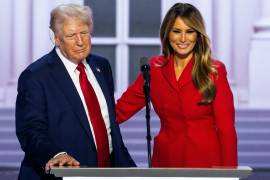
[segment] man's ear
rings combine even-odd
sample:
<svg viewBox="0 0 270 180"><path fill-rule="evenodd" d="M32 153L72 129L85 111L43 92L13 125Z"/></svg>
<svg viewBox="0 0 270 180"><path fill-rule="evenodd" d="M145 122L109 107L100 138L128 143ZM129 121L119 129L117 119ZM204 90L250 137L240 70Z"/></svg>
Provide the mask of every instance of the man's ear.
<svg viewBox="0 0 270 180"><path fill-rule="evenodd" d="M55 44L56 46L55 41L55 35L52 29L50 27L49 30L49 36L54 46Z"/></svg>

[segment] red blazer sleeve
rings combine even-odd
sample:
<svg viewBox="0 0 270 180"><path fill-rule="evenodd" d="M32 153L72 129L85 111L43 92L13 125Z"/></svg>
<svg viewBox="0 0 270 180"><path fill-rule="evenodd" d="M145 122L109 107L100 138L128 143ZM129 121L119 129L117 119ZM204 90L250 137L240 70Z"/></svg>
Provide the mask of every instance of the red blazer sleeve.
<svg viewBox="0 0 270 180"><path fill-rule="evenodd" d="M221 156L223 166L238 166L237 153L237 137L235 127L235 112L233 99L233 95L231 90L226 76L227 74L224 64L219 62L217 66L218 74L215 81L216 85L216 96L213 102L213 108L215 116L217 126L218 136L221 148L221 152L222 158Z"/></svg>
<svg viewBox="0 0 270 180"><path fill-rule="evenodd" d="M145 105L145 101L143 89L143 85L144 81L142 75L143 74L140 74L135 82L130 86L128 88L123 94L117 101L116 108L116 119L118 123L121 123L125 121L135 114L137 112Z"/></svg>

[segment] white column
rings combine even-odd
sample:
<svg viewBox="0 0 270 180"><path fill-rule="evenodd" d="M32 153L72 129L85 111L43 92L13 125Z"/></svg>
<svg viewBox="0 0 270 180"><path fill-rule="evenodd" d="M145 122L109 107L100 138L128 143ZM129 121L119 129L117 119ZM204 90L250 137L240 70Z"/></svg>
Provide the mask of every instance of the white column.
<svg viewBox="0 0 270 180"><path fill-rule="evenodd" d="M32 53L31 49L32 43L31 29L32 25L31 18L32 7L31 0L26 0L22 1L14 1L13 6L14 7L13 12L13 31L12 29L13 37L12 41L13 47L12 51L13 57L12 61L13 63L13 72L12 70L11 75L12 81L18 82L17 81L17 80L21 72L31 61L32 56L31 58Z"/></svg>
<svg viewBox="0 0 270 180"><path fill-rule="evenodd" d="M116 48L116 79L115 77L116 85L116 91L115 96L117 100L122 94L123 92L127 88L128 84L129 60L128 62L129 57L128 50L128 44L127 44L129 28L129 1L125 0L116 0L116 30L117 34L116 35L117 41L119 41Z"/></svg>
<svg viewBox="0 0 270 180"><path fill-rule="evenodd" d="M232 62L231 64L232 58L233 41L232 32L232 18L233 14L232 1L230 0L217 0L215 1L214 2L214 13L213 17L214 23L213 47L214 51L214 57L222 61L226 66L228 73L228 77L231 83L232 81L233 83L232 66Z"/></svg>
<svg viewBox="0 0 270 180"><path fill-rule="evenodd" d="M264 108L270 108L270 98L269 94L270 84L269 72L270 68L270 52L269 54L270 46L270 0L260 0L261 10L261 18L255 23L254 28L255 32L252 38L250 56L249 69L250 73L249 80L249 86L250 94L249 105L253 107Z"/></svg>
<svg viewBox="0 0 270 180"><path fill-rule="evenodd" d="M212 15L213 21L213 36L212 40L213 50L213 57L221 61L225 64L227 72L227 77L231 86L232 92L233 90L235 104L238 104L239 100L239 96L237 90L235 79L233 72L233 62L232 64L233 58L234 43L233 32L233 22L234 8L232 0L216 0L214 1L213 2L213 17Z"/></svg>
<svg viewBox="0 0 270 180"><path fill-rule="evenodd" d="M47 53L52 49L53 45L50 41L49 36L49 18L51 9L57 5L63 3L74 3L83 4L83 0L55 0L47 1L25 0L13 0L11 1L5 1L2 3L1 18L0 18L3 28L0 28L0 36L4 43L1 43L1 60L3 65L0 69L1 80L0 87L0 106L9 107L14 107L17 93L17 81L20 74L30 63Z"/></svg>
<svg viewBox="0 0 270 180"><path fill-rule="evenodd" d="M235 83L235 90L236 88L235 98L237 101L236 108L244 107L248 104L249 96L249 64L250 52L251 38L254 33L254 24L259 18L261 14L261 10L260 6L258 2L253 0L238 0L236 1L232 1L233 11L232 25L233 41L232 53L233 55L231 63L233 68L232 73L233 79Z"/></svg>
<svg viewBox="0 0 270 180"><path fill-rule="evenodd" d="M54 7L55 1L33 1L33 28L33 53L33 57L32 61L36 60L50 51L53 47L53 45L49 37L49 24L50 12L53 7Z"/></svg>
<svg viewBox="0 0 270 180"><path fill-rule="evenodd" d="M11 53L10 58L9 81L8 81L4 91L5 100L4 101L4 106L8 106L14 107L17 92L16 90L17 84L17 80L21 72L29 63L31 59L31 44L32 40L31 35L31 0L25 0L23 1L12 1L12 12L11 16L12 22L10 33L12 34L11 39L11 44L10 49Z"/></svg>
<svg viewBox="0 0 270 180"><path fill-rule="evenodd" d="M10 30L12 26L12 15L11 17L12 11L12 1L3 1L1 3L0 20L1 24L0 33L0 41L1 39L0 46L0 57L1 62L0 71L0 104L3 104L5 101L5 87L9 78L10 74L11 60L10 62L11 56L11 39L13 35L11 31Z"/></svg>

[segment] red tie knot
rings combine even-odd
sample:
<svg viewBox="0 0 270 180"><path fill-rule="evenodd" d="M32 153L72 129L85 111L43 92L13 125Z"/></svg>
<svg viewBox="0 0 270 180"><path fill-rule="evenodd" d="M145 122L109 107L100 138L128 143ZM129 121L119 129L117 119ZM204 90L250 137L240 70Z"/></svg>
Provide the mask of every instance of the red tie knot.
<svg viewBox="0 0 270 180"><path fill-rule="evenodd" d="M77 70L81 72L83 72L85 67L83 63L79 63L77 67Z"/></svg>

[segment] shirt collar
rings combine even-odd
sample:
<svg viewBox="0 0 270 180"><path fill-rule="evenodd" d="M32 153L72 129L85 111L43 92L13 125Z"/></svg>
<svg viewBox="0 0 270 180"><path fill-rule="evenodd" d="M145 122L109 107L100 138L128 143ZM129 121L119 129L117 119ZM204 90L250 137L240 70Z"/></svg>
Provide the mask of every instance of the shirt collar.
<svg viewBox="0 0 270 180"><path fill-rule="evenodd" d="M69 73L69 74L74 73L76 69L78 64L75 63L65 57L62 53L58 47L56 47L56 53L57 53L59 57L62 61L66 68ZM86 67L86 63L87 64L85 58L82 62Z"/></svg>

